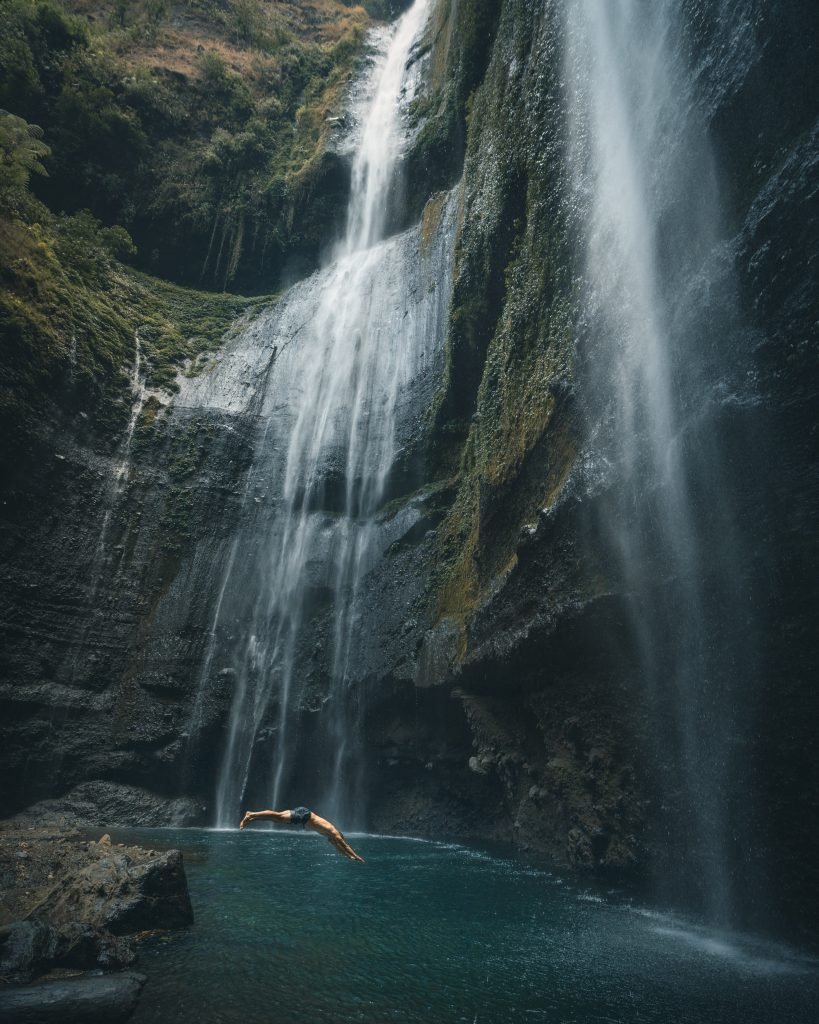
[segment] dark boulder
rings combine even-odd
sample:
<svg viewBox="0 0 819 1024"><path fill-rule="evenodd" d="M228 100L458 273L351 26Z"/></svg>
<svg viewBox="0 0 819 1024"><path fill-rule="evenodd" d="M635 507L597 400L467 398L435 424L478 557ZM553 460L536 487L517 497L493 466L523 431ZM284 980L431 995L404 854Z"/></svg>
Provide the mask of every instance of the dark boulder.
<svg viewBox="0 0 819 1024"><path fill-rule="evenodd" d="M0 977L22 981L34 978L55 967L83 970L95 969L99 967L120 968L132 964L137 957L129 941L109 934L87 923L73 922L57 927L38 918L14 922L0 933Z"/></svg>
<svg viewBox="0 0 819 1024"><path fill-rule="evenodd" d="M31 986L0 989L0 1018L7 1024L98 1024L118 1024L129 1019L136 1007L145 978L137 973L126 972L118 975L92 976L45 982Z"/></svg>
<svg viewBox="0 0 819 1024"><path fill-rule="evenodd" d="M0 831L0 884L4 897L0 920L0 984L28 983L55 968L75 970L122 969L136 960L135 944L129 936L142 932L187 926L193 919L181 854L176 850L162 852L112 843L107 834L97 842L83 841L81 835L47 827L34 828L8 822Z"/></svg>
<svg viewBox="0 0 819 1024"><path fill-rule="evenodd" d="M78 920L118 935L132 934L140 931L181 927L192 923L193 916L181 854L178 850L162 852L149 851L145 860L137 861L127 848L113 847L106 836L98 842L88 844L88 863L63 881L40 906L39 913L56 925L66 925Z"/></svg>

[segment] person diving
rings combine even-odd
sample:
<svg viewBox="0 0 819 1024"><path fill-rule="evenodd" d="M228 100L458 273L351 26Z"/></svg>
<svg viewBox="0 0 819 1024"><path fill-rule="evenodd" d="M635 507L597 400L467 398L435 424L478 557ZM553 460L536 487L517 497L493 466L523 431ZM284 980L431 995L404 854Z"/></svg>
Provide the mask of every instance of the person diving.
<svg viewBox="0 0 819 1024"><path fill-rule="evenodd" d="M259 820L269 820L280 824L295 825L300 825L305 828L309 827L324 837L341 853L350 859L363 863L364 859L351 848L340 831L330 822L304 807L298 807L292 810L278 811L270 810L250 811L246 812L239 826L243 830L249 823Z"/></svg>

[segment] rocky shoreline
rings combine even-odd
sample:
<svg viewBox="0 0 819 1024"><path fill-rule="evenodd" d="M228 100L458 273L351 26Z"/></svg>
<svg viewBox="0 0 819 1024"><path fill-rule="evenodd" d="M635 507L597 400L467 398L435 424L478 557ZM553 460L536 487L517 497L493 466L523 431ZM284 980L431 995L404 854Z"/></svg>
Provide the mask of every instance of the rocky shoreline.
<svg viewBox="0 0 819 1024"><path fill-rule="evenodd" d="M128 1019L135 1007L145 978L126 969L136 963L139 938L147 933L185 927L194 922L181 851L156 850L114 842L102 829L64 820L35 824L23 817L0 822L0 1016L5 1021L118 1021Z"/></svg>

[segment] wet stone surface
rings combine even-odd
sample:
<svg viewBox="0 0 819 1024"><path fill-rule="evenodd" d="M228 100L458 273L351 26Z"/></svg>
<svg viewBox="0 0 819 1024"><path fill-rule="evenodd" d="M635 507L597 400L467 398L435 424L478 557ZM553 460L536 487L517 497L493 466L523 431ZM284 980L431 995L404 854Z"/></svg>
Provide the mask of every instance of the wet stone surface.
<svg viewBox="0 0 819 1024"><path fill-rule="evenodd" d="M6 821L0 828L0 886L3 894L0 909L0 978L5 984L27 982L54 969L76 971L123 968L136 960L136 949L132 937L147 931L173 929L192 924L193 915L181 853L177 850L159 851L112 842L109 836L96 829L97 840L89 839L87 831L21 825Z"/></svg>

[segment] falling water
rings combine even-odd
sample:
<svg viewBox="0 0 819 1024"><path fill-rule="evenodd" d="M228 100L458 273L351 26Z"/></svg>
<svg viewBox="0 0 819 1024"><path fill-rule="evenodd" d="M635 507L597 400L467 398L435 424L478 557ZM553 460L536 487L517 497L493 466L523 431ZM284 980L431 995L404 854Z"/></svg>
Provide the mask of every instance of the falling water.
<svg viewBox="0 0 819 1024"><path fill-rule="evenodd" d="M384 240L394 167L403 143L402 113L412 96L417 70L407 68L411 48L427 18L427 0L418 0L397 24L376 61L354 161L346 231L328 268L291 289L279 305L250 327L211 378L192 384L180 402L255 416L259 423L254 461L244 484L243 524L228 553L200 683L200 707L215 672L227 672L234 683L227 738L217 789L216 823L234 824L250 775L263 775L270 805L294 805L315 794L329 814L355 804L360 766L356 758L357 698L351 683L357 647L369 625L360 621L358 598L370 568L393 539L380 514L396 459L410 446L439 365L448 292L450 203L444 203L441 225L431 246L416 229ZM313 741L322 779L291 779L301 709L322 713ZM321 692L305 693L302 676L306 659L321 662ZM319 621L332 622L328 635L320 634ZM196 709L190 732L197 731Z"/></svg>
<svg viewBox="0 0 819 1024"><path fill-rule="evenodd" d="M720 389L727 387L717 348L737 327L730 275L724 268L719 245L720 208L715 167L697 110L694 77L686 66L678 5L667 0L650 4L627 0L567 0L564 8L567 46L565 72L570 129L569 160L574 208L583 247L579 350L593 457L608 493L597 528L630 602L630 621L647 701L661 725L655 726L659 760L667 765L666 792L685 809L669 825L665 840L700 882L702 905L715 919L728 917L732 903L728 848L735 829L731 821L732 733L730 686L750 668L752 641L737 625L741 594L738 550L714 436ZM722 648L742 633L743 655Z"/></svg>
<svg viewBox="0 0 819 1024"><path fill-rule="evenodd" d="M119 449L117 462L114 468L112 484L92 565L93 593L95 592L106 551L111 518L118 499L122 491L123 481L127 474L130 463L130 456L134 433L148 393L142 371L141 341L139 331L135 331L135 339L134 360L130 384L132 402L125 434Z"/></svg>
<svg viewBox="0 0 819 1024"><path fill-rule="evenodd" d="M96 593L105 559L112 516L123 489L123 482L128 472L134 432L148 394L142 370L141 340L137 329L135 336L134 359L130 382L131 406L125 434L119 448L106 500L106 506L89 575L92 583L91 598Z"/></svg>
<svg viewBox="0 0 819 1024"><path fill-rule="evenodd" d="M130 382L131 405L127 427L117 453L117 459L107 486L105 500L105 509L87 576L88 586L87 604L92 609L109 557L109 549L112 520L119 500L123 492L130 464L131 450L137 422L144 407L148 392L144 377L142 362L141 340L137 329L134 341L134 358ZM76 676L95 620L87 618L71 658L71 673ZM72 359L77 340L74 336L72 340Z"/></svg>
<svg viewBox="0 0 819 1024"><path fill-rule="evenodd" d="M121 482L127 471L130 460L131 447L136 426L148 393L142 371L141 340L138 329L135 333L135 341L134 362L132 371L131 384L132 404L125 436L121 448L120 460L115 472L115 477L118 484Z"/></svg>

